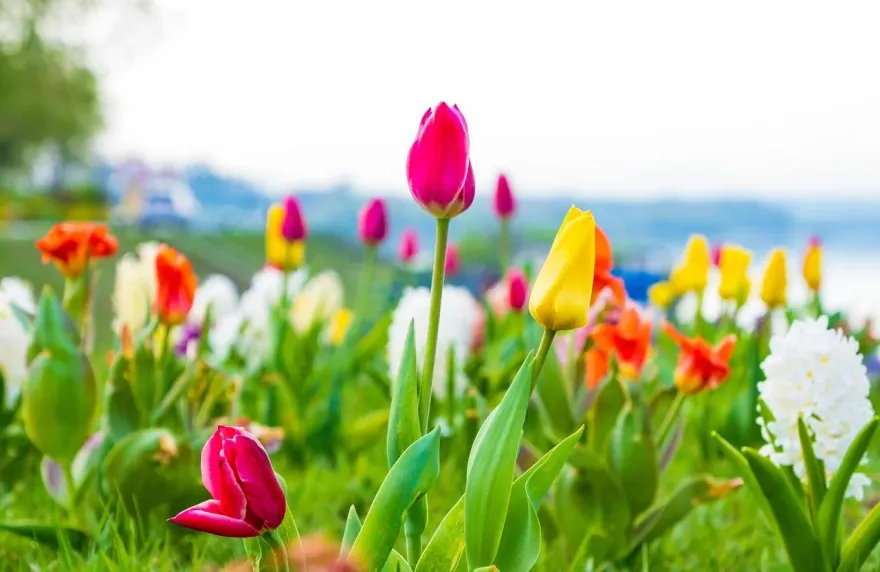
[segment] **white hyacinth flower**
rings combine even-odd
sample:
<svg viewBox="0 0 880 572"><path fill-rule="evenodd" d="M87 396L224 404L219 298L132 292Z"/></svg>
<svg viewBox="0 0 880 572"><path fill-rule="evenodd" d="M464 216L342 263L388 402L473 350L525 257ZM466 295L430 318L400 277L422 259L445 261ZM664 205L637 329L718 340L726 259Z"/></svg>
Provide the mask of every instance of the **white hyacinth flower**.
<svg viewBox="0 0 880 572"><path fill-rule="evenodd" d="M160 244L153 242L139 244L135 253L129 253L122 257L117 264L112 301L115 313L114 330L118 335L125 325L132 335L136 335L147 323L151 314L157 288L157 281L155 263Z"/></svg>
<svg viewBox="0 0 880 572"><path fill-rule="evenodd" d="M856 341L835 329L829 329L827 316L796 321L785 334L773 337L770 343L771 353L762 364L766 380L758 384L761 399L772 415L772 420L759 419L763 434L768 443L761 451L778 465L791 466L802 480L807 479L798 432L798 418L802 417L813 438L816 457L824 462L827 477L831 478L839 469L843 456L858 433L875 415L868 397L870 387L866 370ZM846 495L861 500L864 488L871 481L864 475L854 474Z"/></svg>
<svg viewBox="0 0 880 572"><path fill-rule="evenodd" d="M32 315L36 313L36 302L33 290L30 284L17 277L7 277L0 280L0 294L5 298L7 302Z"/></svg>
<svg viewBox="0 0 880 572"><path fill-rule="evenodd" d="M455 350L455 390L460 395L466 387L466 379L463 372L463 367L471 351L476 330L483 310L479 303L464 287L444 286L439 323L436 357L433 378L433 392L442 399L446 397L448 353L450 347ZM388 351L389 375L395 381L404 354L406 338L410 322L414 321L414 328L417 362L420 372L423 365L430 310L430 290L424 287L406 288L393 314L388 334Z"/></svg>
<svg viewBox="0 0 880 572"><path fill-rule="evenodd" d="M204 322L209 306L212 316L212 323L216 323L237 310L239 300L238 291L232 280L227 275L209 275L199 286L196 292L191 310L188 317L189 322L200 324Z"/></svg>
<svg viewBox="0 0 880 572"><path fill-rule="evenodd" d="M5 387L5 402L8 406L18 395L27 372L27 353L30 337L22 324L14 313L13 306L30 313L36 311L32 292L26 284L17 278L4 278L0 283L0 375L3 379Z"/></svg>

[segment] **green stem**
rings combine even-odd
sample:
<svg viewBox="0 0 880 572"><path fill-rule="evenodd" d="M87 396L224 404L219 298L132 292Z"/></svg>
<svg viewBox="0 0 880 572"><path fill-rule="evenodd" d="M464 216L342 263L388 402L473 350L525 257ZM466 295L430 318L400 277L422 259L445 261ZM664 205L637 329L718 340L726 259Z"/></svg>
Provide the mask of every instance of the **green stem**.
<svg viewBox="0 0 880 572"><path fill-rule="evenodd" d="M455 393L456 379L456 359L454 346L450 345L447 354L447 367L446 394L448 422L450 431L452 432L455 424L457 397Z"/></svg>
<svg viewBox="0 0 880 572"><path fill-rule="evenodd" d="M510 237L509 220L503 217L500 221L499 244L499 249L500 265L502 274L506 272L510 264Z"/></svg>
<svg viewBox="0 0 880 572"><path fill-rule="evenodd" d="M76 489L74 478L72 472L72 463L62 463L61 468L67 494L68 511L76 527L81 525L79 513L77 509L75 501L76 497L75 493Z"/></svg>
<svg viewBox="0 0 880 572"><path fill-rule="evenodd" d="M372 281L377 257L377 249L375 245L366 245L365 250L364 262L362 266L362 270L358 285L357 294L353 310L355 315L354 319L355 325L361 320L367 299L367 294Z"/></svg>
<svg viewBox="0 0 880 572"><path fill-rule="evenodd" d="M263 537L272 549L273 556L273 560L275 564L275 569L286 572L290 572L290 567L289 558L286 545L276 530L272 530L263 534ZM279 563L279 555L281 561Z"/></svg>
<svg viewBox="0 0 880 572"><path fill-rule="evenodd" d="M418 562L421 556L422 548L422 540L420 534L406 534L406 540L407 560L411 568L415 569Z"/></svg>
<svg viewBox="0 0 880 572"><path fill-rule="evenodd" d="M420 396L419 408L422 432L426 435L428 428L432 391L433 373L436 356L436 351L443 285L445 276L445 263L450 219L438 218L436 222L436 237L432 278L429 322L420 388Z"/></svg>
<svg viewBox="0 0 880 572"><path fill-rule="evenodd" d="M534 391L537 381L547 356L552 346L556 331L545 328L540 343L534 362L531 385L531 391Z"/></svg>
<svg viewBox="0 0 880 572"><path fill-rule="evenodd" d="M171 347L171 327L163 323L160 331L161 341L160 352L158 360L159 364L159 380L161 381L160 392L156 397L160 402L170 389L172 382L169 373L172 348Z"/></svg>
<svg viewBox="0 0 880 572"><path fill-rule="evenodd" d="M678 392L660 427L656 443L660 446L662 446L666 440L674 424L683 403L685 395L680 392Z"/></svg>
<svg viewBox="0 0 880 572"><path fill-rule="evenodd" d="M703 319L702 310L704 295L704 290L700 290L697 295L697 303L694 318L695 336L702 336L703 326Z"/></svg>

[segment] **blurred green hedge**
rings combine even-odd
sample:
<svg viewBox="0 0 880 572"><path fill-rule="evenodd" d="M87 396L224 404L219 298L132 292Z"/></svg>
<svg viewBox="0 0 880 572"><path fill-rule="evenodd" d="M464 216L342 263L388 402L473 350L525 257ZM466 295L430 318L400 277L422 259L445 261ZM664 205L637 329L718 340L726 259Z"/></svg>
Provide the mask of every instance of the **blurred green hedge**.
<svg viewBox="0 0 880 572"><path fill-rule="evenodd" d="M50 221L73 220L106 221L109 217L110 210L106 195L101 188L93 185L81 185L53 193L35 191L25 192L7 189L0 189L0 224L16 221Z"/></svg>

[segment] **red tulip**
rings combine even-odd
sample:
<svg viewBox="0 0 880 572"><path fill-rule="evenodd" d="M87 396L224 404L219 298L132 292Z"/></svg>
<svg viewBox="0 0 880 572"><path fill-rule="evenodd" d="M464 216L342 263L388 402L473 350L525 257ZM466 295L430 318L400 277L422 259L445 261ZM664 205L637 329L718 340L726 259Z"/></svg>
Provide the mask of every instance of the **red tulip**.
<svg viewBox="0 0 880 572"><path fill-rule="evenodd" d="M401 235L398 251L398 255L401 262L405 264L410 264L417 255L419 250L418 235L414 229L408 229Z"/></svg>
<svg viewBox="0 0 880 572"><path fill-rule="evenodd" d="M65 222L54 225L45 236L36 241L35 245L41 251L44 264L52 260L64 276L73 279L80 277L92 260L114 255L118 249L118 243L116 238L108 232L106 226L98 224L78 222Z"/></svg>
<svg viewBox="0 0 880 572"><path fill-rule="evenodd" d="M466 122L458 108L442 102L434 108L427 111L422 118L416 139L410 149L407 160L407 177L412 196L420 206L437 218L452 218L467 210L473 202L475 191L474 178L469 156L469 136Z"/></svg>
<svg viewBox="0 0 880 572"><path fill-rule="evenodd" d="M517 312L522 311L525 306L527 300L528 282L526 276L521 270L515 268L510 270L508 277L508 303L510 308Z"/></svg>
<svg viewBox="0 0 880 572"><path fill-rule="evenodd" d="M447 248L445 263L445 273L447 277L455 276L459 273L460 267L460 260L458 248L454 243L450 243Z"/></svg>
<svg viewBox="0 0 880 572"><path fill-rule="evenodd" d="M387 213L386 206L383 200L379 198L374 198L369 201L361 210L359 214L359 240L365 244L375 246L384 240L387 234Z"/></svg>
<svg viewBox="0 0 880 572"><path fill-rule="evenodd" d="M281 525L287 509L285 497L267 454L260 442L245 430L237 427L219 426L203 448L201 458L201 471L203 483L213 498L183 511L169 521L184 527L220 536L240 538L259 536L263 531L276 529Z"/></svg>
<svg viewBox="0 0 880 572"><path fill-rule="evenodd" d="M498 218L503 219L509 218L515 213L516 207L516 202L511 190L509 183L505 175L501 174L498 178L494 199L494 209Z"/></svg>
<svg viewBox="0 0 880 572"><path fill-rule="evenodd" d="M293 195L288 195L282 200L283 217L281 227L281 236L288 242L293 242L307 239L308 233L307 224L300 207L298 200Z"/></svg>
<svg viewBox="0 0 880 572"><path fill-rule="evenodd" d="M157 285L156 297L154 303L154 308L162 323L169 325L179 325L184 322L192 307L197 286L197 281L190 262L185 256L169 246L162 244L159 249L155 262Z"/></svg>

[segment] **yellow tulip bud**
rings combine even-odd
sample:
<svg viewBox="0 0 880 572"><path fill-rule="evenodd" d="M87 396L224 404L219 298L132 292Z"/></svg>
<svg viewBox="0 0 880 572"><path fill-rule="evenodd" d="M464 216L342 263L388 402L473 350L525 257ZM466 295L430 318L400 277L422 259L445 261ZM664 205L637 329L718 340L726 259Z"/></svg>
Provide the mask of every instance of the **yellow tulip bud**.
<svg viewBox="0 0 880 572"><path fill-rule="evenodd" d="M711 264L711 256L707 239L702 235L692 235L689 239L679 265L673 272L670 278L677 292L682 293L690 291L700 292L705 289Z"/></svg>
<svg viewBox="0 0 880 572"><path fill-rule="evenodd" d="M341 345L345 338L349 328L353 320L354 316L352 311L346 308L342 308L335 313L327 331L328 342L335 347Z"/></svg>
<svg viewBox="0 0 880 572"><path fill-rule="evenodd" d="M786 255L784 249L778 248L772 251L765 270L761 291L761 297L767 307L771 309L784 306L786 302L787 276L786 265Z"/></svg>
<svg viewBox="0 0 880 572"><path fill-rule="evenodd" d="M725 245L720 252L719 270L721 277L718 294L722 299L735 301L741 304L747 299L750 288L748 272L752 257L752 253L748 250L736 245Z"/></svg>
<svg viewBox="0 0 880 572"><path fill-rule="evenodd" d="M545 328L554 331L561 331L579 328L586 325L590 306L595 266L595 254L596 226L592 213L572 206L558 230L548 255L535 281L529 300L529 310L534 319Z"/></svg>
<svg viewBox="0 0 880 572"><path fill-rule="evenodd" d="M666 281L658 282L651 286L648 291L648 298L652 304L661 309L666 309L676 297L676 293L672 284Z"/></svg>
<svg viewBox="0 0 880 572"><path fill-rule="evenodd" d="M818 292L821 286L822 270L821 271L822 259L822 248L818 240L811 240L804 257L802 269L803 276L810 290L814 292Z"/></svg>
<svg viewBox="0 0 880 572"><path fill-rule="evenodd" d="M284 219L284 211L281 205L275 204L270 207L267 215L266 234L266 259L269 264L282 270L289 271L297 269L302 265L305 255L305 242L301 240L289 242L282 236L282 226Z"/></svg>

